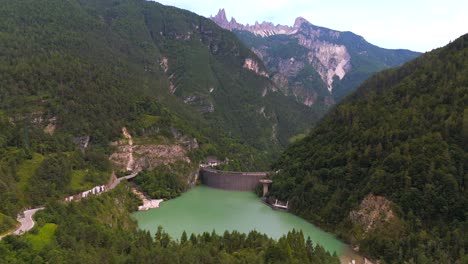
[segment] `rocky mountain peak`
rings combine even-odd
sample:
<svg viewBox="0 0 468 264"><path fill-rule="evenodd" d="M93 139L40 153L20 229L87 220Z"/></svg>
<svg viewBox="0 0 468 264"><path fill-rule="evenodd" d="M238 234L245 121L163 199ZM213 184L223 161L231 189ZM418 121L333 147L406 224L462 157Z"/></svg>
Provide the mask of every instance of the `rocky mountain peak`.
<svg viewBox="0 0 468 264"><path fill-rule="evenodd" d="M252 37L239 32L235 33L248 44L253 52L258 56L272 73L277 73L272 78L275 83L285 94L292 93L301 102L309 106L316 102L318 98L324 98L321 103L328 105L332 103L335 96L334 86L342 90L336 93L337 99L350 91L376 71L389 67L396 66L418 54L404 53L405 52L380 49L375 54L370 54L367 50L375 50L374 46L367 42L362 37L349 32L342 32L314 25L303 17L297 17L292 26L275 24L271 22L256 22L252 25L238 23L233 17L229 23L226 18L225 9L220 9L217 15L210 18L223 28L233 31L247 31L264 39L257 42L250 41ZM283 57L284 54L278 56L276 48L280 46L294 56ZM354 71L367 73L351 76L347 78L344 77ZM247 63L245 67L256 72L254 64ZM314 72L307 75L301 74L308 71L308 65L312 67ZM281 38L266 38L274 35L288 35ZM321 81L316 79L315 74L320 76ZM310 80L316 80L312 85ZM351 63L353 57L355 64Z"/></svg>
<svg viewBox="0 0 468 264"><path fill-rule="evenodd" d="M289 68L298 68L299 71L303 69L306 64L311 64L319 74L331 93L334 77L337 76L341 80L351 68L350 60L350 56L345 46L318 40L321 34L327 34L333 37L339 36L339 32L327 29L324 33L314 27L309 21L302 17L296 18L293 26L281 25L275 25L271 22L265 22L259 23L257 20L254 25L236 23L236 21L233 17L229 23L226 18L226 14L224 9L220 9L217 15L210 18L220 26L229 30L241 30L248 31L258 36L264 37L281 34L285 35L289 35L293 38L297 39L298 44L309 50L302 62L298 64L290 62L279 63L277 68L281 73L286 74ZM265 58L261 51L257 50L256 54L261 58ZM300 28L305 23L311 26L310 28Z"/></svg>
<svg viewBox="0 0 468 264"><path fill-rule="evenodd" d="M226 29L231 30L244 30L249 31L256 35L262 36L262 37L274 35L279 34L285 34L289 35L297 33L297 28L283 25L274 25L273 23L264 21L260 23L261 22L255 21L254 25L245 24L238 23L233 16L229 22L227 19L226 13L224 8L221 8L215 16L211 16L210 19L212 20L220 26ZM302 20L306 21L305 19Z"/></svg>
<svg viewBox="0 0 468 264"><path fill-rule="evenodd" d="M229 22L227 19L226 13L224 9L225 8L220 8L218 12L214 17L212 16L209 18L212 20L222 27L224 28L228 28L229 26ZM232 19L231 20L232 22Z"/></svg>
<svg viewBox="0 0 468 264"><path fill-rule="evenodd" d="M302 17L297 17L295 20L294 26L292 27L296 28L300 28L303 23L309 23L310 25L310 22L304 18Z"/></svg>
<svg viewBox="0 0 468 264"><path fill-rule="evenodd" d="M227 19L226 13L224 8L220 8L222 9L219 9L218 14L214 17L219 19L220 19L220 20L228 22Z"/></svg>

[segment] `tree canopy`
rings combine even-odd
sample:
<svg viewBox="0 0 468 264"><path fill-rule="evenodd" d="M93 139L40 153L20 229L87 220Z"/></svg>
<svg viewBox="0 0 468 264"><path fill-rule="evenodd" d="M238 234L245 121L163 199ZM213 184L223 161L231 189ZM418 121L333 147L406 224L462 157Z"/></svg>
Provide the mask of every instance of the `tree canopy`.
<svg viewBox="0 0 468 264"><path fill-rule="evenodd" d="M445 47L426 54L400 67L382 72L369 79L356 91L329 113L307 137L288 148L274 166L282 171L275 177L271 194L290 201L295 212L312 221L337 232L348 240L360 245L362 250L389 263L416 262L459 263L466 260L466 235L468 200L467 184L468 156L468 139L466 131L468 96L468 35L464 35ZM365 234L352 226L348 215L370 193L383 196L395 205L394 209L403 220L400 224L403 234L383 228L370 234Z"/></svg>

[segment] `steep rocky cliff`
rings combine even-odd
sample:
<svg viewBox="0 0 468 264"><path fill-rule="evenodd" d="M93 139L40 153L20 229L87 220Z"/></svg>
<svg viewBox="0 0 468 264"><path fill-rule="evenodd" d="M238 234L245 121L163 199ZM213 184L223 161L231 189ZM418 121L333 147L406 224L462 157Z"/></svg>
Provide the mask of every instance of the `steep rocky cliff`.
<svg viewBox="0 0 468 264"><path fill-rule="evenodd" d="M365 233L370 232L375 229L383 226L395 220L396 216L395 212L392 208L394 206L391 201L382 196L377 196L371 193L364 198L357 209L350 212L349 217L353 224L362 228Z"/></svg>
<svg viewBox="0 0 468 264"><path fill-rule="evenodd" d="M281 25L275 25L270 22L255 23L254 25L244 25L239 23L233 18L228 22L224 8L220 9L217 15L210 18L222 27L236 33L265 64L271 72L271 78L284 93L294 95L299 102L309 106L315 105L326 108L353 90L366 79L376 72L386 68L397 66L419 55L419 53L406 50L389 50L377 47L367 42L362 37L349 32L342 32L312 25L309 21L301 17L297 18L293 26Z"/></svg>
<svg viewBox="0 0 468 264"><path fill-rule="evenodd" d="M154 138L158 134L146 135L142 136L134 140L126 128L122 128L124 138L110 144L115 147L115 151L111 154L109 158L118 169L134 172L138 172L142 170L151 170L158 166L172 164L178 162L183 162L188 164L192 163L188 155L190 151L198 149L198 144L196 139L181 135L177 129L173 128L171 138L161 137L156 141Z"/></svg>

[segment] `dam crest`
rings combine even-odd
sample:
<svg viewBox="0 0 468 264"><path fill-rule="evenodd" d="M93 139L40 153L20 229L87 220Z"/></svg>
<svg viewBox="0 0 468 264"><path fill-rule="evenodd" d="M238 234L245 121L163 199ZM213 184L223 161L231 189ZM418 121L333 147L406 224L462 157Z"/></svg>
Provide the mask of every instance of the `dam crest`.
<svg viewBox="0 0 468 264"><path fill-rule="evenodd" d="M265 179L270 172L238 172L224 171L208 168L200 168L200 174L203 184L210 187L227 190L238 191L252 191L261 183L265 184L261 180ZM271 181L267 182L271 184Z"/></svg>

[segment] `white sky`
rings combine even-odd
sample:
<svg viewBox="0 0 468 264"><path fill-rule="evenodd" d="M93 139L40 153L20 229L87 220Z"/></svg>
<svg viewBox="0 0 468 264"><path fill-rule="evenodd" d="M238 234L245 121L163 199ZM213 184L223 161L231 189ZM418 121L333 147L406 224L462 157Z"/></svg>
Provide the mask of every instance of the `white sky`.
<svg viewBox="0 0 468 264"><path fill-rule="evenodd" d="M237 0L233 1L215 0L156 0L164 5L170 5L189 10L205 17L216 14L220 8L225 8L228 18L235 17L237 22L245 24L265 21L269 21L275 24L293 25L295 18L301 15L315 25L341 31L350 31L362 36L371 43L384 48L402 48L425 52L445 45L462 35L468 33L468 0L288 0Z"/></svg>

